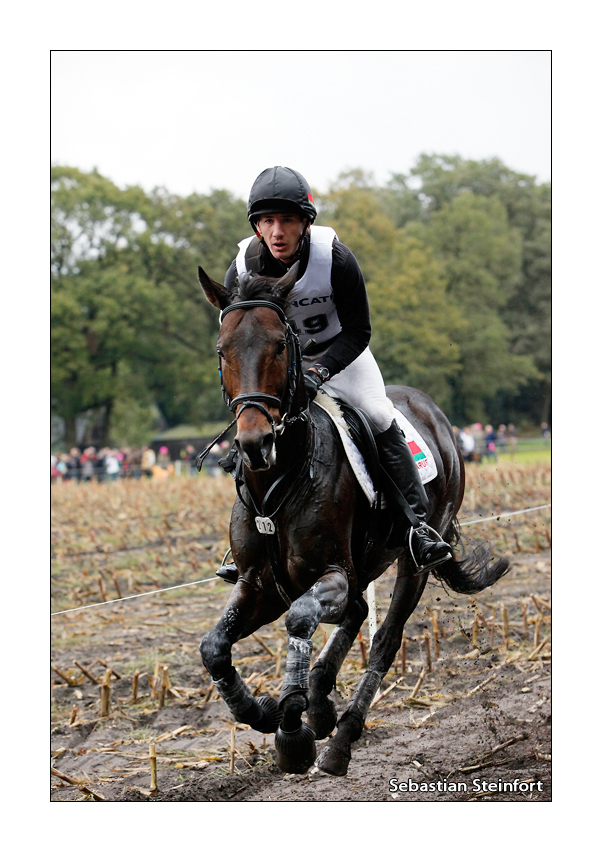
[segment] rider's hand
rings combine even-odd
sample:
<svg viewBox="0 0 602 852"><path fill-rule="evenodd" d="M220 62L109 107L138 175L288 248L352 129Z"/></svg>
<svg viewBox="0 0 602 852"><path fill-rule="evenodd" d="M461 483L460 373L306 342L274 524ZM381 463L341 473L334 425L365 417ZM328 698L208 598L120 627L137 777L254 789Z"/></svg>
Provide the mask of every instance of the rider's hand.
<svg viewBox="0 0 602 852"><path fill-rule="evenodd" d="M310 401L315 398L319 389L323 383L323 380L316 370L311 369L304 374L304 380L307 394Z"/></svg>

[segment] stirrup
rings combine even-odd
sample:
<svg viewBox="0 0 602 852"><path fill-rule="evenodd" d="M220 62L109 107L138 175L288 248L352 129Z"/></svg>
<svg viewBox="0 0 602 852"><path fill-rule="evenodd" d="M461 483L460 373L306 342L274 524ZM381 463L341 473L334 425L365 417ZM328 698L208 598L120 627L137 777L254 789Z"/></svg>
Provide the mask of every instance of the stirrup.
<svg viewBox="0 0 602 852"><path fill-rule="evenodd" d="M226 559L231 553L231 548L229 548L223 558L219 570L218 568L215 574L229 584L235 585L238 580L238 571L234 562L226 563Z"/></svg>
<svg viewBox="0 0 602 852"><path fill-rule="evenodd" d="M414 564L416 573L418 574L426 572L439 565L453 558L451 550L440 558L434 560L425 565L419 565L412 546L412 540L415 533L419 528L427 531L433 540L446 544L442 537L436 530L429 526L424 522L420 522L419 527L410 527L408 535L408 548Z"/></svg>

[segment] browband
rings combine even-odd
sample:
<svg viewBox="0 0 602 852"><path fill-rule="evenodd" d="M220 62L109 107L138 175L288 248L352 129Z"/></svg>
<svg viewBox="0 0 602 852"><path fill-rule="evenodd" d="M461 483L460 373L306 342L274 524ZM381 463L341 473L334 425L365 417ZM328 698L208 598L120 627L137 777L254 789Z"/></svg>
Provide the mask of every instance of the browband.
<svg viewBox="0 0 602 852"><path fill-rule="evenodd" d="M219 321L221 326L224 316L229 312L236 309L242 309L262 307L270 308L276 312L284 324L288 325L286 316L282 308L273 302L265 300L253 300L251 301L243 301L226 306L220 313Z"/></svg>

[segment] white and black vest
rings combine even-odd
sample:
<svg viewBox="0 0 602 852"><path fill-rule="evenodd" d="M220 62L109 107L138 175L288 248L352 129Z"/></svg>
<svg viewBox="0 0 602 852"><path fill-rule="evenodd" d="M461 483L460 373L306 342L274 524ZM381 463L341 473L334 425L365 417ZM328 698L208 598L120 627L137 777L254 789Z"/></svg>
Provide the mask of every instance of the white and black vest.
<svg viewBox="0 0 602 852"><path fill-rule="evenodd" d="M333 228L321 226L312 226L309 233L310 239L309 259L305 273L292 290L286 310L287 317L291 325L298 335L302 347L310 339L314 339L318 346L326 344L341 332L342 327L335 307L331 282L332 256L332 243L337 236ZM238 275L247 271L245 259L248 246L256 238L252 236L240 242L236 265Z"/></svg>

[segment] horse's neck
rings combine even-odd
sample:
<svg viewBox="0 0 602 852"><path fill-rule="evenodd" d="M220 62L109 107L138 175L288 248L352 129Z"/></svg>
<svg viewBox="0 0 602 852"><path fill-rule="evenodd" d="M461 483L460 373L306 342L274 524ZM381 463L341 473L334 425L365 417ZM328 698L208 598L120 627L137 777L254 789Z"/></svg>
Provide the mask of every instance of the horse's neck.
<svg viewBox="0 0 602 852"><path fill-rule="evenodd" d="M311 450L309 438L312 427L310 422L299 421L278 436L276 443L276 464L267 471L252 472L245 468L244 473L244 482L251 491L257 505L262 501L276 482L283 477L282 487L277 489L279 495L298 473Z"/></svg>

